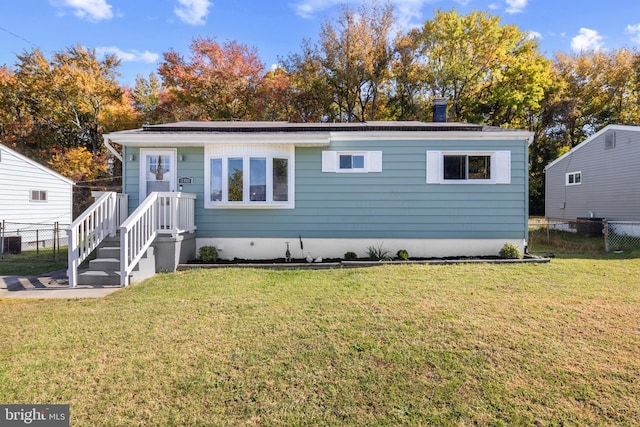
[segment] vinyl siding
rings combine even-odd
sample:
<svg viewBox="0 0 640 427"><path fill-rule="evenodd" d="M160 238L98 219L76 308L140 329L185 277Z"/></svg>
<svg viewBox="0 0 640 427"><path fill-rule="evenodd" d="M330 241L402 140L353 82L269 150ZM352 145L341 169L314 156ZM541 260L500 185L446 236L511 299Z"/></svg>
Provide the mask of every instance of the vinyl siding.
<svg viewBox="0 0 640 427"><path fill-rule="evenodd" d="M640 130L626 130L610 129L551 166L546 170L545 211L549 218L572 219L589 216L591 211L595 217L603 217L614 220L640 220L640 169L637 165L640 161ZM565 186L566 173L581 171L582 183L579 185ZM605 150L605 138L607 134L615 131L616 147Z"/></svg>
<svg viewBox="0 0 640 427"><path fill-rule="evenodd" d="M25 224L51 224L58 222L63 225L71 224L72 218L72 184L43 167L38 167L12 151L0 146L0 219L9 222ZM47 201L30 201L31 190L41 190L47 192Z"/></svg>
<svg viewBox="0 0 640 427"><path fill-rule="evenodd" d="M295 162L295 209L203 209L204 165L204 150L200 148L178 148L178 155L186 154L186 162L178 162L178 176L192 176L195 184L182 190L197 193L196 211L197 237L271 238L296 238L299 234L304 238L431 238L526 239L527 221L527 145L525 140L501 141L482 140L430 141L417 140L333 141L329 148L297 148ZM496 151L511 150L511 184L426 184L426 150ZM383 169L382 173L351 174L321 173L322 150L349 151L383 151ZM127 148L125 155L125 188L130 198L130 206L132 210L138 205L138 162L127 162L127 155L133 153L139 160L137 149Z"/></svg>

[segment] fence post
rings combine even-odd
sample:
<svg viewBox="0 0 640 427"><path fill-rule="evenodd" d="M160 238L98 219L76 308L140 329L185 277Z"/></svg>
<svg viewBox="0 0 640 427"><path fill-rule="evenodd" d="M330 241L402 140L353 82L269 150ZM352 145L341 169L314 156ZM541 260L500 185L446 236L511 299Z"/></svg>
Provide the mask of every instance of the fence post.
<svg viewBox="0 0 640 427"><path fill-rule="evenodd" d="M0 259L3 259L4 255L4 228L5 222L3 219L2 222L0 224Z"/></svg>
<svg viewBox="0 0 640 427"><path fill-rule="evenodd" d="M605 252L609 252L610 250L609 237L609 232L608 221L605 219L603 222L604 241L605 245Z"/></svg>
<svg viewBox="0 0 640 427"><path fill-rule="evenodd" d="M56 240L57 232L58 222L55 222L54 224L52 240L53 240L53 261L56 262L57 260L56 253L56 249L57 245L56 244Z"/></svg>

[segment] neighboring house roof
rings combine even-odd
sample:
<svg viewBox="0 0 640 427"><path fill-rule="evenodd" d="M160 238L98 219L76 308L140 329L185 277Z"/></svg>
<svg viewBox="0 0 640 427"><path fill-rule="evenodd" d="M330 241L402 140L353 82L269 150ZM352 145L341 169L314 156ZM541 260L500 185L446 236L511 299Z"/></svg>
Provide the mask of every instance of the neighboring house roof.
<svg viewBox="0 0 640 427"><path fill-rule="evenodd" d="M39 163L31 159L4 145L0 144L0 151L4 150L10 153L21 160L30 165L37 168L42 171L61 181L70 185L75 185L74 181L62 175ZM1 163L1 157L0 160Z"/></svg>
<svg viewBox="0 0 640 427"><path fill-rule="evenodd" d="M572 155L577 151L581 149L604 134L610 130L631 131L640 132L640 125L608 125L596 133L592 135L579 144L574 147L570 150L550 163L545 167L545 171L565 158Z"/></svg>

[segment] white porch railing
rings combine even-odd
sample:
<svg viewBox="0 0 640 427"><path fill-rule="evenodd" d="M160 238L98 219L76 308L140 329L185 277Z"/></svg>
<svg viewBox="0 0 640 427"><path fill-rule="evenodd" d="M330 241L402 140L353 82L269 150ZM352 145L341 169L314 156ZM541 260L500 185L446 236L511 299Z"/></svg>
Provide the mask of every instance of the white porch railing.
<svg viewBox="0 0 640 427"><path fill-rule="evenodd" d="M114 192L105 192L82 214L67 228L68 244L68 269L69 287L77 287L78 268L83 261L89 256L106 237L115 235L118 227L127 214L128 208L128 195L118 194Z"/></svg>
<svg viewBox="0 0 640 427"><path fill-rule="evenodd" d="M175 235L179 233L195 231L195 203L196 195L191 193L155 192L149 195L120 227L120 281L122 286L128 286L131 273L152 243L158 234L168 234Z"/></svg>

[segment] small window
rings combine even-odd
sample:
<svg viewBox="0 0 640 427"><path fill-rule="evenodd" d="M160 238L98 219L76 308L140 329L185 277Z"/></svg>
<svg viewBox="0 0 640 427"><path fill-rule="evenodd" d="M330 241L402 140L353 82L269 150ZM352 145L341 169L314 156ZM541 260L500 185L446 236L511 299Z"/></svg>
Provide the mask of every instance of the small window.
<svg viewBox="0 0 640 427"><path fill-rule="evenodd" d="M491 180L491 155L444 155L444 180Z"/></svg>
<svg viewBox="0 0 640 427"><path fill-rule="evenodd" d="M31 195L30 200L33 201L38 201L40 202L47 201L47 191L41 190L31 190Z"/></svg>
<svg viewBox="0 0 640 427"><path fill-rule="evenodd" d="M581 172L580 171L576 172L566 173L566 185L577 185L581 184Z"/></svg>
<svg viewBox="0 0 640 427"><path fill-rule="evenodd" d="M359 169L362 170L365 166L364 155L339 155L339 168L342 170L355 170Z"/></svg>
<svg viewBox="0 0 640 427"><path fill-rule="evenodd" d="M426 184L511 184L511 151L479 151L475 152L453 151L427 151L426 166Z"/></svg>
<svg viewBox="0 0 640 427"><path fill-rule="evenodd" d="M611 149L615 148L616 144L616 135L615 131L614 131L607 133L605 136L605 149Z"/></svg>
<svg viewBox="0 0 640 427"><path fill-rule="evenodd" d="M322 151L322 172L355 173L361 173L382 172L382 151L376 151L350 152Z"/></svg>

